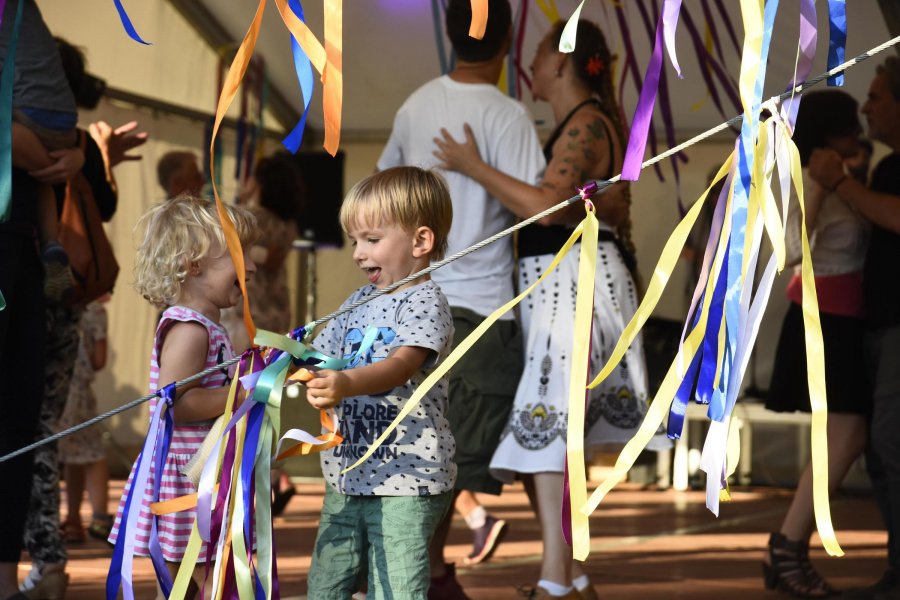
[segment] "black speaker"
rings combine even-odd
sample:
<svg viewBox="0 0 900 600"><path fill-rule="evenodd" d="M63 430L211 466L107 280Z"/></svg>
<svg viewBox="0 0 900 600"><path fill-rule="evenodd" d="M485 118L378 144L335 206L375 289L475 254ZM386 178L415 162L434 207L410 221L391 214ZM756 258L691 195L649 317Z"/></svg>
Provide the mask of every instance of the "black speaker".
<svg viewBox="0 0 900 600"><path fill-rule="evenodd" d="M306 188L306 206L299 220L301 237L312 240L317 247L339 248L343 246L344 240L339 221L339 212L344 192L344 173L345 155L341 150L334 157L323 151L301 151L294 155L294 159L301 170Z"/></svg>

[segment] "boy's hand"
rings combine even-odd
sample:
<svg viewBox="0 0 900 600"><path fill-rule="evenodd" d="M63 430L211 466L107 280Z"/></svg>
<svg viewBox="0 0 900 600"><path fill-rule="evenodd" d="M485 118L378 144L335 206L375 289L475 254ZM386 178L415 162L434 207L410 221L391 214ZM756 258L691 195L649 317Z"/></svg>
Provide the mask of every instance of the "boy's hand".
<svg viewBox="0 0 900 600"><path fill-rule="evenodd" d="M348 395L349 383L348 376L344 372L325 369L315 373L315 377L306 383L307 391L307 400L314 407L318 409L325 409L332 408Z"/></svg>

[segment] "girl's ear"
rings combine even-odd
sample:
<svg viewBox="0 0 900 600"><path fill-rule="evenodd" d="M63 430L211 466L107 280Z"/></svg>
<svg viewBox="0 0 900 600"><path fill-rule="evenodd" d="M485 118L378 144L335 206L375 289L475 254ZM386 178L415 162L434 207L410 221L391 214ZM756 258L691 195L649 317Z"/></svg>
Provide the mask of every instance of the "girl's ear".
<svg viewBox="0 0 900 600"><path fill-rule="evenodd" d="M412 254L414 258L421 258L430 255L434 247L434 242L435 236L433 230L426 226L420 226L414 231L413 238L413 245Z"/></svg>
<svg viewBox="0 0 900 600"><path fill-rule="evenodd" d="M198 261L192 261L189 265L188 274L192 276L200 276L201 272L200 266Z"/></svg>

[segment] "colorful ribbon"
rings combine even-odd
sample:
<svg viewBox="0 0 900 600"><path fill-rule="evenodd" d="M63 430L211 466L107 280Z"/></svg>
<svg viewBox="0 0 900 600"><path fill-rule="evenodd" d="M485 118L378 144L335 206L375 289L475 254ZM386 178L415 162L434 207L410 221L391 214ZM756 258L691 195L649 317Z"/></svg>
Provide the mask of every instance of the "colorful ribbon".
<svg viewBox="0 0 900 600"><path fill-rule="evenodd" d="M0 132L0 223L8 221L11 213L12 187L12 117L13 89L16 51L19 33L21 25L24 0L18 0L7 52L0 75ZM0 0L0 23L5 12L6 0Z"/></svg>
<svg viewBox="0 0 900 600"><path fill-rule="evenodd" d="M681 0L664 0L663 10L657 24L653 51L647 69L632 123L622 171L622 179L636 181L640 173L647 141L647 137L658 90L662 63L662 51L664 43L670 50L674 49L674 41L670 41L677 27L677 18L681 5ZM670 54L670 59L680 76L680 70L674 54Z"/></svg>
<svg viewBox="0 0 900 600"><path fill-rule="evenodd" d="M845 0L829 0L828 4L829 12L829 27L830 31L827 67L829 70L844 62L845 51L847 35L847 21ZM844 82L844 73L842 72L828 78L827 83L830 86L842 86Z"/></svg>
<svg viewBox="0 0 900 600"><path fill-rule="evenodd" d="M312 65L309 59L295 38L290 36L295 72L297 76L303 98L304 108L302 115L295 127L281 143L292 153L296 153L301 144L313 92L314 85ZM289 8L301 22L305 23L304 14L300 0L288 0Z"/></svg>
<svg viewBox="0 0 900 600"><path fill-rule="evenodd" d="M488 16L488 0L470 0L471 11L472 15L469 32L469 36L476 39L482 39L485 33Z"/></svg>
<svg viewBox="0 0 900 600"><path fill-rule="evenodd" d="M145 45L151 45L150 43L143 40L137 32L122 3L121 0L114 0L115 6L123 26L127 34L134 40Z"/></svg>
<svg viewBox="0 0 900 600"><path fill-rule="evenodd" d="M172 410L175 394L175 384L171 384L156 392L161 400L157 402L151 418L143 448L138 457L120 521L116 542L107 579L106 592L107 600L116 600L120 587L125 600L134 600L132 573L137 522L143 507L143 500L151 474L151 465L153 465L153 484L152 501L158 501L161 478L173 430ZM168 594L172 586L171 577L165 565L158 542L156 516L151 514L150 554L157 577L164 592Z"/></svg>

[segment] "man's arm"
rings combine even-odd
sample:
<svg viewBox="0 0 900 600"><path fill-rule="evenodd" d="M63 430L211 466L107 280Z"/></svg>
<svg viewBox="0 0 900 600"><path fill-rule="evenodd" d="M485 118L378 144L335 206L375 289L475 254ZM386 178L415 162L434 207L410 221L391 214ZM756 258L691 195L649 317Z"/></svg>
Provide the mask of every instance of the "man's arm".
<svg viewBox="0 0 900 600"><path fill-rule="evenodd" d="M810 176L818 182L824 189L834 191L844 201L858 210L867 219L878 226L896 233L900 234L900 196L878 192L870 189L844 173L842 159L835 151L828 149L815 149L811 155L808 169Z"/></svg>

